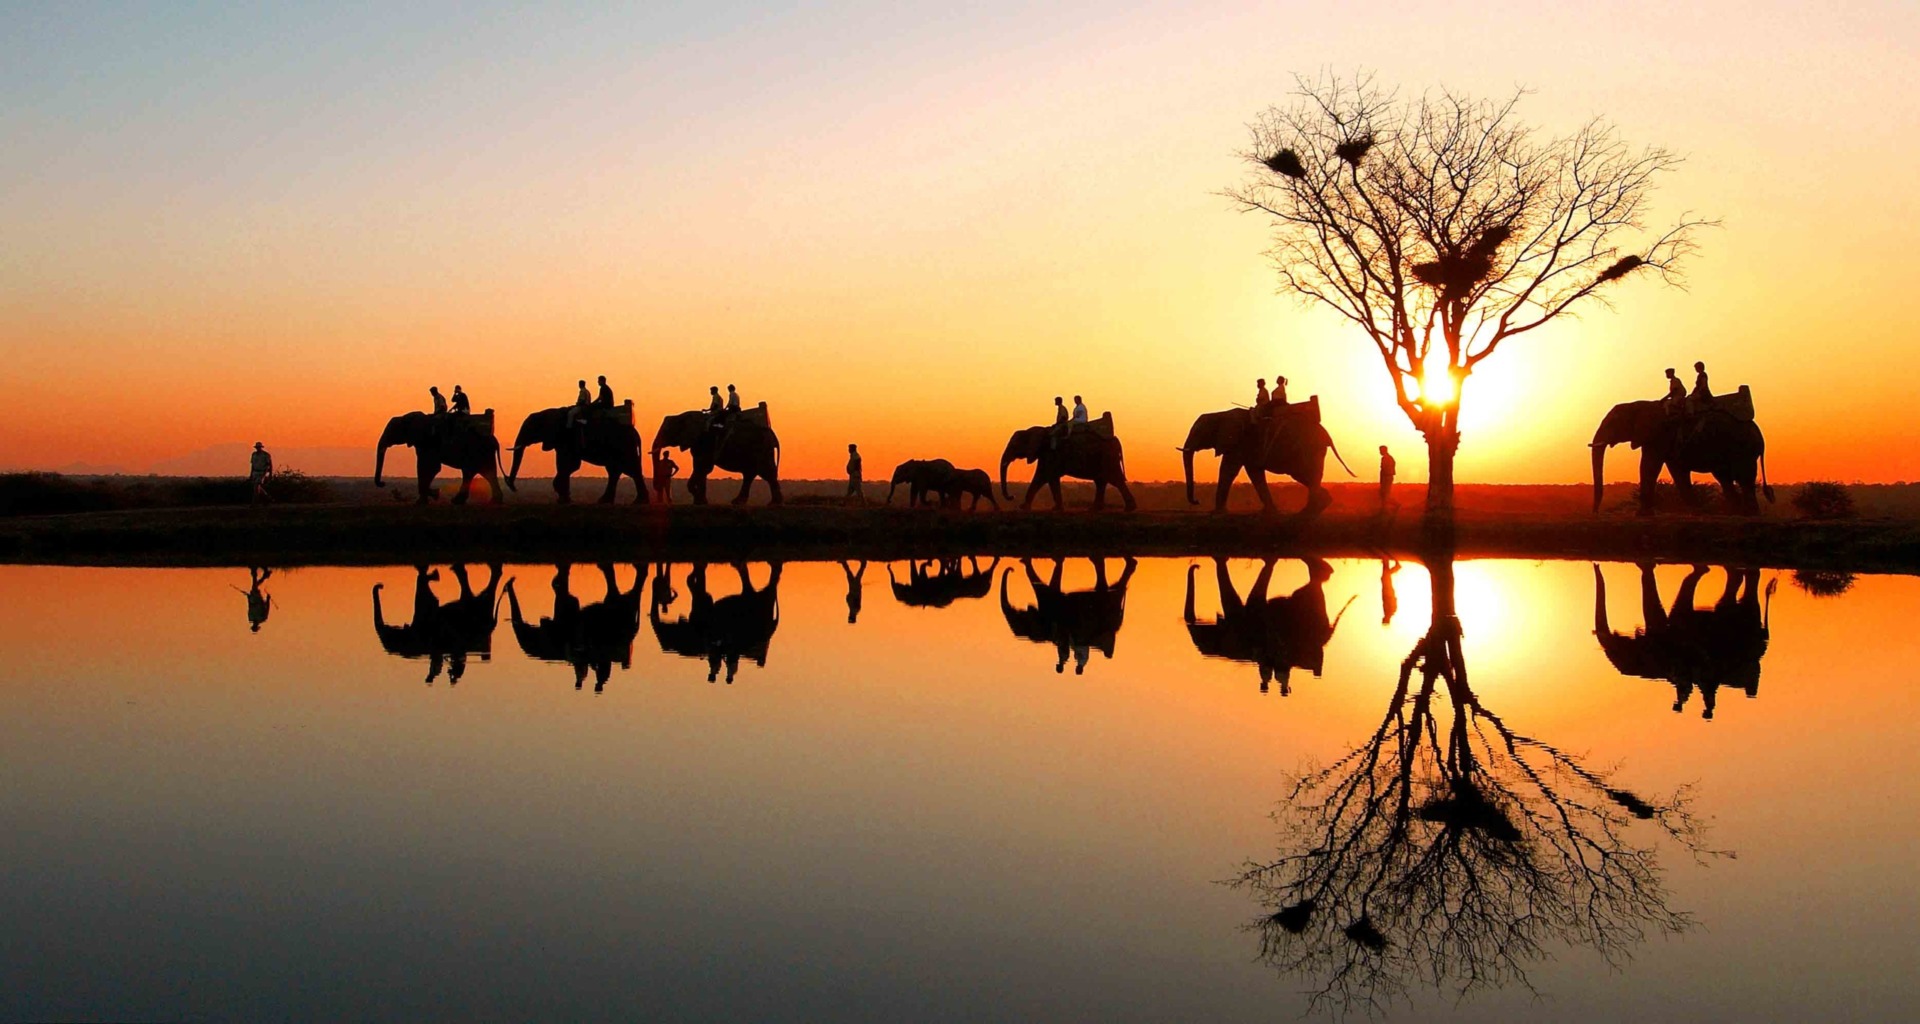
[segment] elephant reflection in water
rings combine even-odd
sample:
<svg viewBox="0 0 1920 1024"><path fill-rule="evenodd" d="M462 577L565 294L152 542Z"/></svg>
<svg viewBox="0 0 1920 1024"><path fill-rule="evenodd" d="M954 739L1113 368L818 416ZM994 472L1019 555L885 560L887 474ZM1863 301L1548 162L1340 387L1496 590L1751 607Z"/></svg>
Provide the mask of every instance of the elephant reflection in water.
<svg viewBox="0 0 1920 1024"><path fill-rule="evenodd" d="M783 563L771 562L768 581L762 588L754 586L746 563L735 562L731 566L738 580L739 593L716 599L709 594L706 563L695 563L685 577L690 605L686 613L669 622L663 615L679 597L671 582L671 565L663 562L656 567L648 616L662 652L708 661L708 682L716 682L724 664L727 684L734 682L742 657L761 667L765 667L772 637L780 622L778 591Z"/></svg>
<svg viewBox="0 0 1920 1024"><path fill-rule="evenodd" d="M1698 859L1710 855L1684 789L1661 798L1644 798L1557 746L1527 735L1488 708L1470 685L1454 603L1451 559L1432 560L1433 616L1429 631L1403 660L1378 726L1369 738L1324 768L1299 776L1275 819L1283 823L1283 844L1276 859L1248 862L1235 883L1257 898L1267 911L1253 923L1264 963L1313 980L1313 1011L1383 1011L1420 985L1457 1002L1481 990L1526 983L1529 967L1563 948L1590 948L1613 966L1622 963L1649 933L1679 933L1692 925L1688 914L1669 908L1657 847L1670 843Z"/></svg>
<svg viewBox="0 0 1920 1024"><path fill-rule="evenodd" d="M912 607L946 608L957 600L983 598L991 594L995 571L998 567L999 558L995 556L985 570L979 566L977 557L971 556L964 559L957 557L935 560L913 560L908 565L908 581L903 583L897 579L892 564L887 565L892 595L899 603Z"/></svg>
<svg viewBox="0 0 1920 1024"><path fill-rule="evenodd" d="M1075 675L1083 674L1093 649L1112 659L1118 634L1124 618L1127 587L1137 567L1136 559L1127 556L1119 579L1109 585L1104 557L1091 559L1097 581L1093 590L1067 592L1061 588L1065 559L1056 559L1049 579L1043 583L1030 559L1021 559L1028 583L1034 594L1035 603L1025 608L1013 607L1008 588L1012 566L1001 571L1000 600L1005 621L1015 636L1040 644L1052 644L1057 651L1056 673L1062 673L1070 655L1075 663Z"/></svg>
<svg viewBox="0 0 1920 1024"><path fill-rule="evenodd" d="M1290 672L1295 668L1306 669L1318 678L1323 670L1325 648L1338 626L1339 616L1329 621L1323 586L1334 570L1326 561L1316 558L1304 560L1309 572L1308 582L1283 598L1266 596L1277 559L1267 558L1243 602L1232 583L1225 558L1214 558L1221 613L1211 622L1201 622L1195 614L1197 565L1188 566L1183 617L1194 646L1205 656L1255 664L1259 669L1261 693L1269 693L1270 683L1277 678L1282 697L1290 694Z"/></svg>
<svg viewBox="0 0 1920 1024"><path fill-rule="evenodd" d="M1769 643L1770 602L1778 580L1768 582L1764 606L1760 596L1759 570L1722 568L1726 578L1719 598L1710 608L1695 608L1696 589L1709 570L1696 564L1683 581L1670 609L1663 609L1651 563L1639 565L1644 627L1629 635L1613 632L1608 623L1605 580L1598 564L1593 566L1595 585L1594 633L1611 664L1624 675L1670 682L1676 690L1673 712L1682 711L1697 688L1702 696L1702 719L1714 718L1718 690L1724 686L1744 692L1750 698L1757 695L1762 660Z"/></svg>
<svg viewBox="0 0 1920 1024"><path fill-rule="evenodd" d="M412 621L404 626L385 622L381 598L384 584L375 584L372 589L374 627L385 652L401 657L429 659L429 669L425 681L431 685L445 667L450 685L458 682L464 674L469 654L477 654L482 661L490 660L492 635L497 622L496 598L501 576L500 563L491 563L486 587L477 592L472 588L465 564L455 564L449 568L459 587L459 597L443 604L432 590L432 582L439 580L439 573L423 565L416 568Z"/></svg>
<svg viewBox="0 0 1920 1024"><path fill-rule="evenodd" d="M524 617L513 579L506 582L505 591L512 627L522 652L532 658L572 665L577 689L582 688L589 669L595 674L595 693L602 692L616 662L623 669L631 669L633 643L638 634L645 573L635 565L632 587L621 591L612 563L599 563L605 594L597 603L583 606L570 589L571 565L558 564L551 585L553 593L553 613L533 624Z"/></svg>

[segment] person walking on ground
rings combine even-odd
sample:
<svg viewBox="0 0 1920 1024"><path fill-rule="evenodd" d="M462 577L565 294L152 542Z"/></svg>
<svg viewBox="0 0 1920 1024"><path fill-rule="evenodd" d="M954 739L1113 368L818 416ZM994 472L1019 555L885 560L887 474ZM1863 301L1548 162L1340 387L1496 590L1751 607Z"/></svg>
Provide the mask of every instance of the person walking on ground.
<svg viewBox="0 0 1920 1024"><path fill-rule="evenodd" d="M1398 503L1392 501L1391 494L1397 466L1386 445L1380 445L1379 450L1380 458L1379 493L1379 509L1382 513L1398 509Z"/></svg>
<svg viewBox="0 0 1920 1024"><path fill-rule="evenodd" d="M663 450L653 456L653 488L656 498L663 503L670 504L672 479L677 474L679 467L670 454Z"/></svg>
<svg viewBox="0 0 1920 1024"><path fill-rule="evenodd" d="M432 414L438 417L444 417L448 412L448 402L436 386L430 386L430 394L432 402Z"/></svg>
<svg viewBox="0 0 1920 1024"><path fill-rule="evenodd" d="M741 405L740 400L734 385L730 384L727 387L727 398L725 408L726 412L730 415L739 413L741 410Z"/></svg>
<svg viewBox="0 0 1920 1024"><path fill-rule="evenodd" d="M450 402L450 412L454 415L466 416L471 414L470 399L463 390L462 386L455 384Z"/></svg>
<svg viewBox="0 0 1920 1024"><path fill-rule="evenodd" d="M1254 410L1257 414L1265 411L1271 400L1265 379L1261 378L1256 381L1257 389Z"/></svg>
<svg viewBox="0 0 1920 1024"><path fill-rule="evenodd" d="M250 456L249 482L250 486L250 504L271 499L265 487L266 481L273 476L274 470L273 461L263 442L256 442Z"/></svg>
<svg viewBox="0 0 1920 1024"><path fill-rule="evenodd" d="M594 403L599 407L610 410L614 407L614 392L607 383L607 379L603 374L597 378L598 384L598 392Z"/></svg>
<svg viewBox="0 0 1920 1024"><path fill-rule="evenodd" d="M861 506L865 505L863 486L862 458L855 444L849 442L848 449L849 457L846 467L848 483L845 497L854 501Z"/></svg>

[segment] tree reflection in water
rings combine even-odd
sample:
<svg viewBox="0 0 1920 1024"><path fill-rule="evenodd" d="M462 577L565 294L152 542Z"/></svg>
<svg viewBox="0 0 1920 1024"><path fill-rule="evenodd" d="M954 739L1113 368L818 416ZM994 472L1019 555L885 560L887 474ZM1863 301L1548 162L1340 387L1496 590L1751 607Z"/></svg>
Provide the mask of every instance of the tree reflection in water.
<svg viewBox="0 0 1920 1024"><path fill-rule="evenodd" d="M1711 855L1684 788L1664 798L1647 799L1615 784L1610 772L1519 731L1483 704L1471 688L1454 601L1451 556L1432 559L1433 613L1430 629L1405 658L1378 728L1368 740L1328 767L1300 777L1276 818L1284 825L1280 858L1247 864L1233 884L1248 890L1272 911L1257 921L1261 960L1284 972L1316 979L1313 1009L1380 1011L1422 986L1459 999L1485 989L1528 983L1528 969L1559 945L1592 949L1612 965L1620 965L1649 933L1678 933L1692 924L1688 914L1670 909L1655 848L1665 836L1696 857Z"/></svg>

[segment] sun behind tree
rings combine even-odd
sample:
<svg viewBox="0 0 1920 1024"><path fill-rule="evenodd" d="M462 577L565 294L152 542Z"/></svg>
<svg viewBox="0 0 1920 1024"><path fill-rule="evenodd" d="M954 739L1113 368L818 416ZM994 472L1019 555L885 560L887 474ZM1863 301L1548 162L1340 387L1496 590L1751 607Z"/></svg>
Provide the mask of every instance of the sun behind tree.
<svg viewBox="0 0 1920 1024"><path fill-rule="evenodd" d="M1548 323L1623 278L1650 270L1672 284L1678 264L1694 251L1694 230L1711 223L1684 215L1661 230L1648 229L1646 208L1657 178L1681 161L1665 148L1630 148L1606 121L1591 120L1567 136L1548 136L1515 117L1520 93L1497 103L1443 91L1405 100L1364 76L1301 79L1293 106L1269 108L1251 127L1253 173L1225 194L1246 210L1273 218L1273 258L1285 291L1330 307L1360 328L1375 346L1393 384L1396 403L1426 439L1429 455L1428 515L1451 514L1460 406L1469 376L1507 340Z"/></svg>

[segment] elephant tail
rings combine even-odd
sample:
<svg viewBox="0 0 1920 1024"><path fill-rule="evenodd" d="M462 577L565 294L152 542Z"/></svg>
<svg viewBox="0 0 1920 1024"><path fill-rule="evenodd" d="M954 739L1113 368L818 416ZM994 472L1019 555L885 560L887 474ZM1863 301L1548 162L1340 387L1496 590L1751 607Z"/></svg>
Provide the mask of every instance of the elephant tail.
<svg viewBox="0 0 1920 1024"><path fill-rule="evenodd" d="M1357 476L1349 466L1344 461L1331 437L1330 433L1327 433L1328 445L1330 450L1344 470L1351 476Z"/></svg>
<svg viewBox="0 0 1920 1024"><path fill-rule="evenodd" d="M1764 447L1762 447L1759 459L1762 492L1769 503L1775 503L1775 492L1767 479Z"/></svg>

